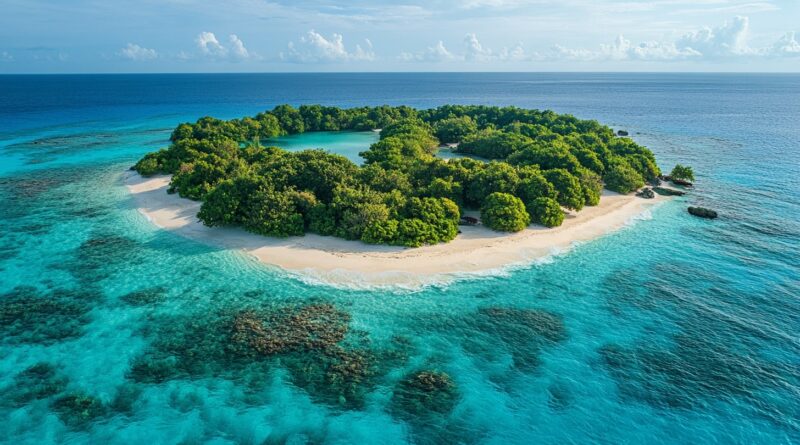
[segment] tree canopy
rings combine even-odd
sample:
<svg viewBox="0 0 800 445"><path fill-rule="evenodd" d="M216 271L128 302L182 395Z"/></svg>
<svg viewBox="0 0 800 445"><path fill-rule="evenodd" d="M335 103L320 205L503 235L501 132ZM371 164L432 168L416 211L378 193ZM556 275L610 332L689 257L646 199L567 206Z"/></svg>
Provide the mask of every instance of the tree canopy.
<svg viewBox="0 0 800 445"><path fill-rule="evenodd" d="M545 111L506 107L447 105L427 110L390 106L343 108L318 105L282 105L248 118L224 120L207 117L178 125L171 135L169 147L146 155L133 167L142 175L172 174L170 191L203 202L198 217L208 226L238 226L255 233L271 236L290 236L314 233L380 244L415 246L450 241L457 235L459 218L466 209L480 209L484 224L497 230L518 231L532 222L553 227L563 222L562 206L576 211L599 202L602 186L625 194L640 187L648 180L660 174L652 152L628 138L617 138L610 128L593 121ZM380 129L380 140L362 153L363 165L357 165L344 157L321 150L290 152L261 143L277 136L314 131L360 131ZM440 143L458 143L455 151L492 161L465 158L444 160L435 156ZM683 179L694 179L690 168L677 165L672 176Z"/></svg>
<svg viewBox="0 0 800 445"><path fill-rule="evenodd" d="M678 163L673 169L670 174L671 177L675 179L690 181L694 181L694 176L692 168L689 166L685 166Z"/></svg>

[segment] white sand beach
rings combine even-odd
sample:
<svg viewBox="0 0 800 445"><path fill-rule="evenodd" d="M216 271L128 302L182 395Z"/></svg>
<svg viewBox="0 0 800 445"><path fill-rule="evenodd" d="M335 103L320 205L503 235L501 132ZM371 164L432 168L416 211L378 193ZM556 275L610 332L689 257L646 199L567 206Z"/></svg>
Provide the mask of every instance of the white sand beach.
<svg viewBox="0 0 800 445"><path fill-rule="evenodd" d="M621 228L633 218L652 206L669 198L658 196L651 200L604 191L599 205L568 214L561 227L554 228L532 227L515 234L499 233L481 226L460 226L462 233L449 243L413 248L371 245L360 242L309 234L305 236L279 239L252 234L240 229L206 227L195 217L202 203L166 193L170 178L166 176L142 177L133 171L125 173L125 182L133 197L138 210L157 226L205 243L227 249L240 249L264 263L297 273L304 278L336 285L359 286L399 286L414 287L430 283L449 281L458 276L486 273L511 266L522 265L569 249L574 243L587 241Z"/></svg>

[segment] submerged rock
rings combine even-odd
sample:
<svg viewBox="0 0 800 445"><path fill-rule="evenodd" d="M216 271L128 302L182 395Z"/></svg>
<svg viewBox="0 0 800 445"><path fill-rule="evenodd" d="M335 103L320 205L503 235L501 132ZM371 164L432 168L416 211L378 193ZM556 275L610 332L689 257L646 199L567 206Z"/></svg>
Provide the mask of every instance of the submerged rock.
<svg viewBox="0 0 800 445"><path fill-rule="evenodd" d="M88 313L90 309L90 304L96 297L95 293L88 291L77 291L58 289L48 293L44 294L34 287L26 286L19 286L4 294L0 295L0 331L4 341L15 341L23 343L33 343L46 344L80 336L83 331L83 327L89 320Z"/></svg>
<svg viewBox="0 0 800 445"><path fill-rule="evenodd" d="M636 196L646 199L653 199L655 196L655 194L651 188L646 187L636 193Z"/></svg>
<svg viewBox="0 0 800 445"><path fill-rule="evenodd" d="M162 329L155 333L151 349L134 361L127 376L139 383L160 383L171 379L189 377L195 378L224 376L233 380L245 379L254 389L268 380L270 370L279 367L287 371L293 385L306 392L315 402L324 403L338 409L362 409L379 376L385 374L391 365L401 366L407 358L409 345L407 341L393 341L388 348L381 349L373 346L367 333L350 328L350 314L329 303L317 301L301 305L272 305L238 310L232 314L227 312L183 319L170 318L161 323Z"/></svg>
<svg viewBox="0 0 800 445"><path fill-rule="evenodd" d="M514 369L532 371L538 366L540 353L543 348L551 346L566 339L567 333L562 317L556 314L540 309L534 309L491 307L485 307L480 309L472 316L467 319L467 325L470 331L467 350L473 350L481 354L486 354L490 357L504 351L512 356ZM485 334L475 336L475 332Z"/></svg>
<svg viewBox="0 0 800 445"><path fill-rule="evenodd" d="M52 405L53 410L57 413L59 417L66 425L75 427L84 425L104 415L107 410L104 404L97 398L81 393L76 393L63 396L55 400Z"/></svg>
<svg viewBox="0 0 800 445"><path fill-rule="evenodd" d="M422 421L432 415L447 415L453 408L458 400L458 391L450 376L446 373L433 370L427 370L410 374L398 383L392 399L392 411L399 416L406 419Z"/></svg>
<svg viewBox="0 0 800 445"><path fill-rule="evenodd" d="M718 217L718 213L713 210L701 207L693 207L689 206L688 209L688 213L694 216L710 219L714 219Z"/></svg>
<svg viewBox="0 0 800 445"><path fill-rule="evenodd" d="M686 192L669 188L661 187L653 187L652 190L660 195L667 196L682 196L686 194Z"/></svg>
<svg viewBox="0 0 800 445"><path fill-rule="evenodd" d="M327 303L317 303L268 314L263 317L253 311L244 311L234 318L231 337L232 348L245 353L247 349L264 355L289 352L297 350L321 350L332 347L344 339L349 329L350 315Z"/></svg>
<svg viewBox="0 0 800 445"><path fill-rule="evenodd" d="M60 393L64 390L68 382L67 379L58 375L56 367L48 363L39 363L28 368L17 375L15 379L14 386L7 395L17 403L23 405L31 402L37 400L45 399Z"/></svg>
<svg viewBox="0 0 800 445"><path fill-rule="evenodd" d="M158 303L164 301L166 297L167 288L158 286L131 292L120 297L121 300L126 303L133 306L144 306Z"/></svg>

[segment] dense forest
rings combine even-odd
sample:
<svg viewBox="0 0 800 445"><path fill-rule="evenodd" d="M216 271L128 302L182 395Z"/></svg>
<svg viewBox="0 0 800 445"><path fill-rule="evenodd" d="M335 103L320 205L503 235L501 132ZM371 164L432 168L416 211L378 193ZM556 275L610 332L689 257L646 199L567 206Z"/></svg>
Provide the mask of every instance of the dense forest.
<svg viewBox="0 0 800 445"><path fill-rule="evenodd" d="M415 246L450 241L457 235L459 221L465 209L480 209L482 224L499 231L519 231L532 223L552 227L562 224L565 209L577 210L598 204L602 187L622 193L632 192L660 174L653 153L630 139L615 136L612 129L597 122L544 111L507 107L449 105L427 110L386 106L345 109L317 105L291 106L283 105L249 118L226 120L204 117L193 123L180 124L172 133L170 147L148 154L133 167L142 175L172 174L169 192L203 202L198 217L208 226L240 226L251 232L271 236L292 236L309 232L380 244ZM360 167L344 157L321 150L290 152L260 143L276 136L314 131L372 130L380 129L380 140L361 154L365 163ZM456 151L473 157L445 160L436 157L439 145L457 142Z"/></svg>

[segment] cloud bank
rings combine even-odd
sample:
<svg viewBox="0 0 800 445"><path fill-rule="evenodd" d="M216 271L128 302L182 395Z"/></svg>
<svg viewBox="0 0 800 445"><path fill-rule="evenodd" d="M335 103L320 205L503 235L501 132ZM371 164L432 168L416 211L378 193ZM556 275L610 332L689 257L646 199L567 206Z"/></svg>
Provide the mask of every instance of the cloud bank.
<svg viewBox="0 0 800 445"><path fill-rule="evenodd" d="M123 58L135 61L143 61L155 59L159 56L155 49L149 49L132 43L128 43L126 47L125 47L120 50L120 54Z"/></svg>
<svg viewBox="0 0 800 445"><path fill-rule="evenodd" d="M483 45L478 39L476 34L472 33L467 33L462 42L462 52L457 54L452 52L445 47L443 41L439 41L436 45L429 47L425 50L417 53L403 52L398 57L399 61L410 62L442 62L455 61L478 62L517 61L522 61L532 59L532 55L527 55L521 43L520 43L509 49L505 47L498 51L495 51Z"/></svg>
<svg viewBox="0 0 800 445"><path fill-rule="evenodd" d="M787 33L771 46L756 48L750 46L748 42L749 32L749 21L747 17L738 16L718 27L705 27L685 34L673 42L646 41L634 45L621 34L612 44L600 45L600 50L572 49L556 45L545 58L558 60L562 59L588 61L601 60L619 60L664 61L694 59L719 60L746 57L779 57L800 55L800 43L796 40L794 31Z"/></svg>
<svg viewBox="0 0 800 445"><path fill-rule="evenodd" d="M357 44L353 51L348 51L344 44L342 34L333 33L331 37L327 38L312 29L300 38L298 44L289 41L286 52L280 52L280 58L287 61L298 63L370 61L375 60L372 44L368 38L364 40L365 47Z"/></svg>
<svg viewBox="0 0 800 445"><path fill-rule="evenodd" d="M241 60L258 58L256 54L248 50L245 46L243 41L235 34L230 34L228 38L228 46L225 46L219 41L214 33L205 31L199 34L195 39L195 43L202 56L216 59L235 60ZM183 58L188 58L189 54L183 53Z"/></svg>

